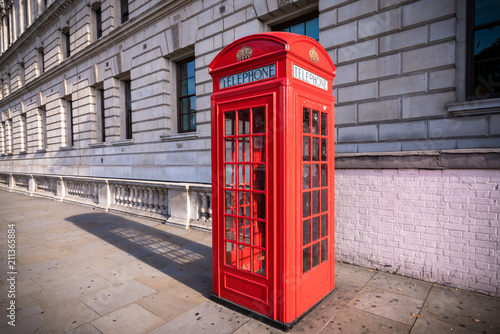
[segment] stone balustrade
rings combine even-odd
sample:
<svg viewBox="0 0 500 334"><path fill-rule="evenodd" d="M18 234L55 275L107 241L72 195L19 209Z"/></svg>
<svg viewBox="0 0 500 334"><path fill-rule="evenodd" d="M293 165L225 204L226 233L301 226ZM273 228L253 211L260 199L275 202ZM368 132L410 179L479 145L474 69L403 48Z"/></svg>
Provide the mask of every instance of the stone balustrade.
<svg viewBox="0 0 500 334"><path fill-rule="evenodd" d="M180 225L189 228L211 230L212 226L211 189L210 185L183 183L99 178L52 175L5 173L0 173L0 189L24 193L30 196L37 196L48 197L63 202L70 202L94 207L113 212L119 212L156 219L166 223Z"/></svg>

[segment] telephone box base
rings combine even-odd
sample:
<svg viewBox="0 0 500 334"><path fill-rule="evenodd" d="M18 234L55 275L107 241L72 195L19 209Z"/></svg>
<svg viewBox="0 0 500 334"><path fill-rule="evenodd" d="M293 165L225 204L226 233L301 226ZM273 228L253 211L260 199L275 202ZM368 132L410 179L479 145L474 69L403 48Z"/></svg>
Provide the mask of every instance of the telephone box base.
<svg viewBox="0 0 500 334"><path fill-rule="evenodd" d="M288 323L284 323L280 321L272 319L242 306L222 298L212 293L210 295L211 300L220 304L228 308L238 312L246 316L266 324L283 331L288 332L306 316L333 294L338 290L334 288L331 292L326 295L320 300L310 308L297 318L292 321Z"/></svg>

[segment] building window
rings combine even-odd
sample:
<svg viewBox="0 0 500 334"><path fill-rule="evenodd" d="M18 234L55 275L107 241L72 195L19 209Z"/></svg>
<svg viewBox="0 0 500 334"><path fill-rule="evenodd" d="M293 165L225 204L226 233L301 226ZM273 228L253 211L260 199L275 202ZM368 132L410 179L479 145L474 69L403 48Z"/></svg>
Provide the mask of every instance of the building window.
<svg viewBox="0 0 500 334"><path fill-rule="evenodd" d="M63 99L63 107L65 112L66 124L66 143L65 141L66 146L70 147L74 146L74 129L73 131L74 125L73 105L72 103L71 96L68 96Z"/></svg>
<svg viewBox="0 0 500 334"><path fill-rule="evenodd" d="M25 66L24 62L21 62L19 65L19 87L21 87L25 85Z"/></svg>
<svg viewBox="0 0 500 334"><path fill-rule="evenodd" d="M5 127L5 134L6 150L6 154L12 154L12 125L11 120L7 120L6 119L4 129Z"/></svg>
<svg viewBox="0 0 500 334"><path fill-rule="evenodd" d="M122 24L129 20L129 7L128 0L120 0L121 21Z"/></svg>
<svg viewBox="0 0 500 334"><path fill-rule="evenodd" d="M500 97L500 8L497 0L470 0L468 11L468 30L469 40L468 65L467 92L469 99L484 99Z"/></svg>
<svg viewBox="0 0 500 334"><path fill-rule="evenodd" d="M278 31L294 33L307 36L319 41L319 12L312 12L312 13L302 16L292 21L287 22L273 27L272 31Z"/></svg>
<svg viewBox="0 0 500 334"><path fill-rule="evenodd" d="M189 60L185 61L178 64L179 82L178 104L179 112L179 132L189 132L196 131L196 100L195 77L195 62L193 58Z"/></svg>
<svg viewBox="0 0 500 334"><path fill-rule="evenodd" d="M28 28L29 24L29 14L28 1L26 0L24 0L23 4L24 12L24 30L26 30Z"/></svg>
<svg viewBox="0 0 500 334"><path fill-rule="evenodd" d="M130 79L126 80L122 80L123 96L124 100L125 104L124 103L125 125L125 139L131 139L133 138L132 133L133 135L132 128L132 114L131 91L131 80Z"/></svg>
<svg viewBox="0 0 500 334"><path fill-rule="evenodd" d="M46 150L47 148L47 125L46 114L46 110L45 106L40 106L38 109L37 121L38 145L38 150Z"/></svg>
<svg viewBox="0 0 500 334"><path fill-rule="evenodd" d="M7 29L7 35L6 33L7 41L7 48L10 45L11 41L11 30L9 17L8 15L4 16L5 24L5 25Z"/></svg>
<svg viewBox="0 0 500 334"><path fill-rule="evenodd" d="M69 27L65 27L61 30L62 34L62 47L63 59L66 59L70 57L71 55L70 33L70 31Z"/></svg>
<svg viewBox="0 0 500 334"><path fill-rule="evenodd" d="M105 120L104 95L104 91L102 87L100 88L95 88L96 104L97 128L98 132L97 134L98 138L98 142L106 142Z"/></svg>
<svg viewBox="0 0 500 334"><path fill-rule="evenodd" d="M96 38L98 39L102 37L102 14L100 6L98 7L100 8L95 9L94 12L95 17L96 33Z"/></svg>
<svg viewBox="0 0 500 334"><path fill-rule="evenodd" d="M21 114L20 117L20 127L21 135L20 133L21 141L21 152L27 152L28 150L28 136L27 132L28 128L27 125L27 119L26 114Z"/></svg>
<svg viewBox="0 0 500 334"><path fill-rule="evenodd" d="M38 51L38 61L39 71L39 75L43 74L45 71L45 64L44 50L43 48L39 48Z"/></svg>

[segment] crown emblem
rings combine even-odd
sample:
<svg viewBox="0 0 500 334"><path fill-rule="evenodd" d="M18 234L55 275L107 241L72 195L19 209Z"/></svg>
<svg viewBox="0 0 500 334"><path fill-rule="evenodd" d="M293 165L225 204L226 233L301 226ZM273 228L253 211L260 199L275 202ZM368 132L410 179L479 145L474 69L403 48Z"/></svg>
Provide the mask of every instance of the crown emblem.
<svg viewBox="0 0 500 334"><path fill-rule="evenodd" d="M317 52L314 48L311 48L309 51L310 60L317 64L319 63L319 56Z"/></svg>
<svg viewBox="0 0 500 334"><path fill-rule="evenodd" d="M238 61L246 60L247 59L251 58L252 54L253 51L251 47L247 46L243 46L237 53L236 57Z"/></svg>

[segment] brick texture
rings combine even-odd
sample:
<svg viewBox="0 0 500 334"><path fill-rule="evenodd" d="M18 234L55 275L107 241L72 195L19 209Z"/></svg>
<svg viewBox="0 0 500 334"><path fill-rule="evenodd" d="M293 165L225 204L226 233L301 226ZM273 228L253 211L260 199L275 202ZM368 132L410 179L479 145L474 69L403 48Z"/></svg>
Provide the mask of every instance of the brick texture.
<svg viewBox="0 0 500 334"><path fill-rule="evenodd" d="M500 296L500 263L499 250L500 230L500 173L494 170L446 170L440 171L418 170L336 170L335 199L336 213L336 259L342 261L428 281L496 296Z"/></svg>

